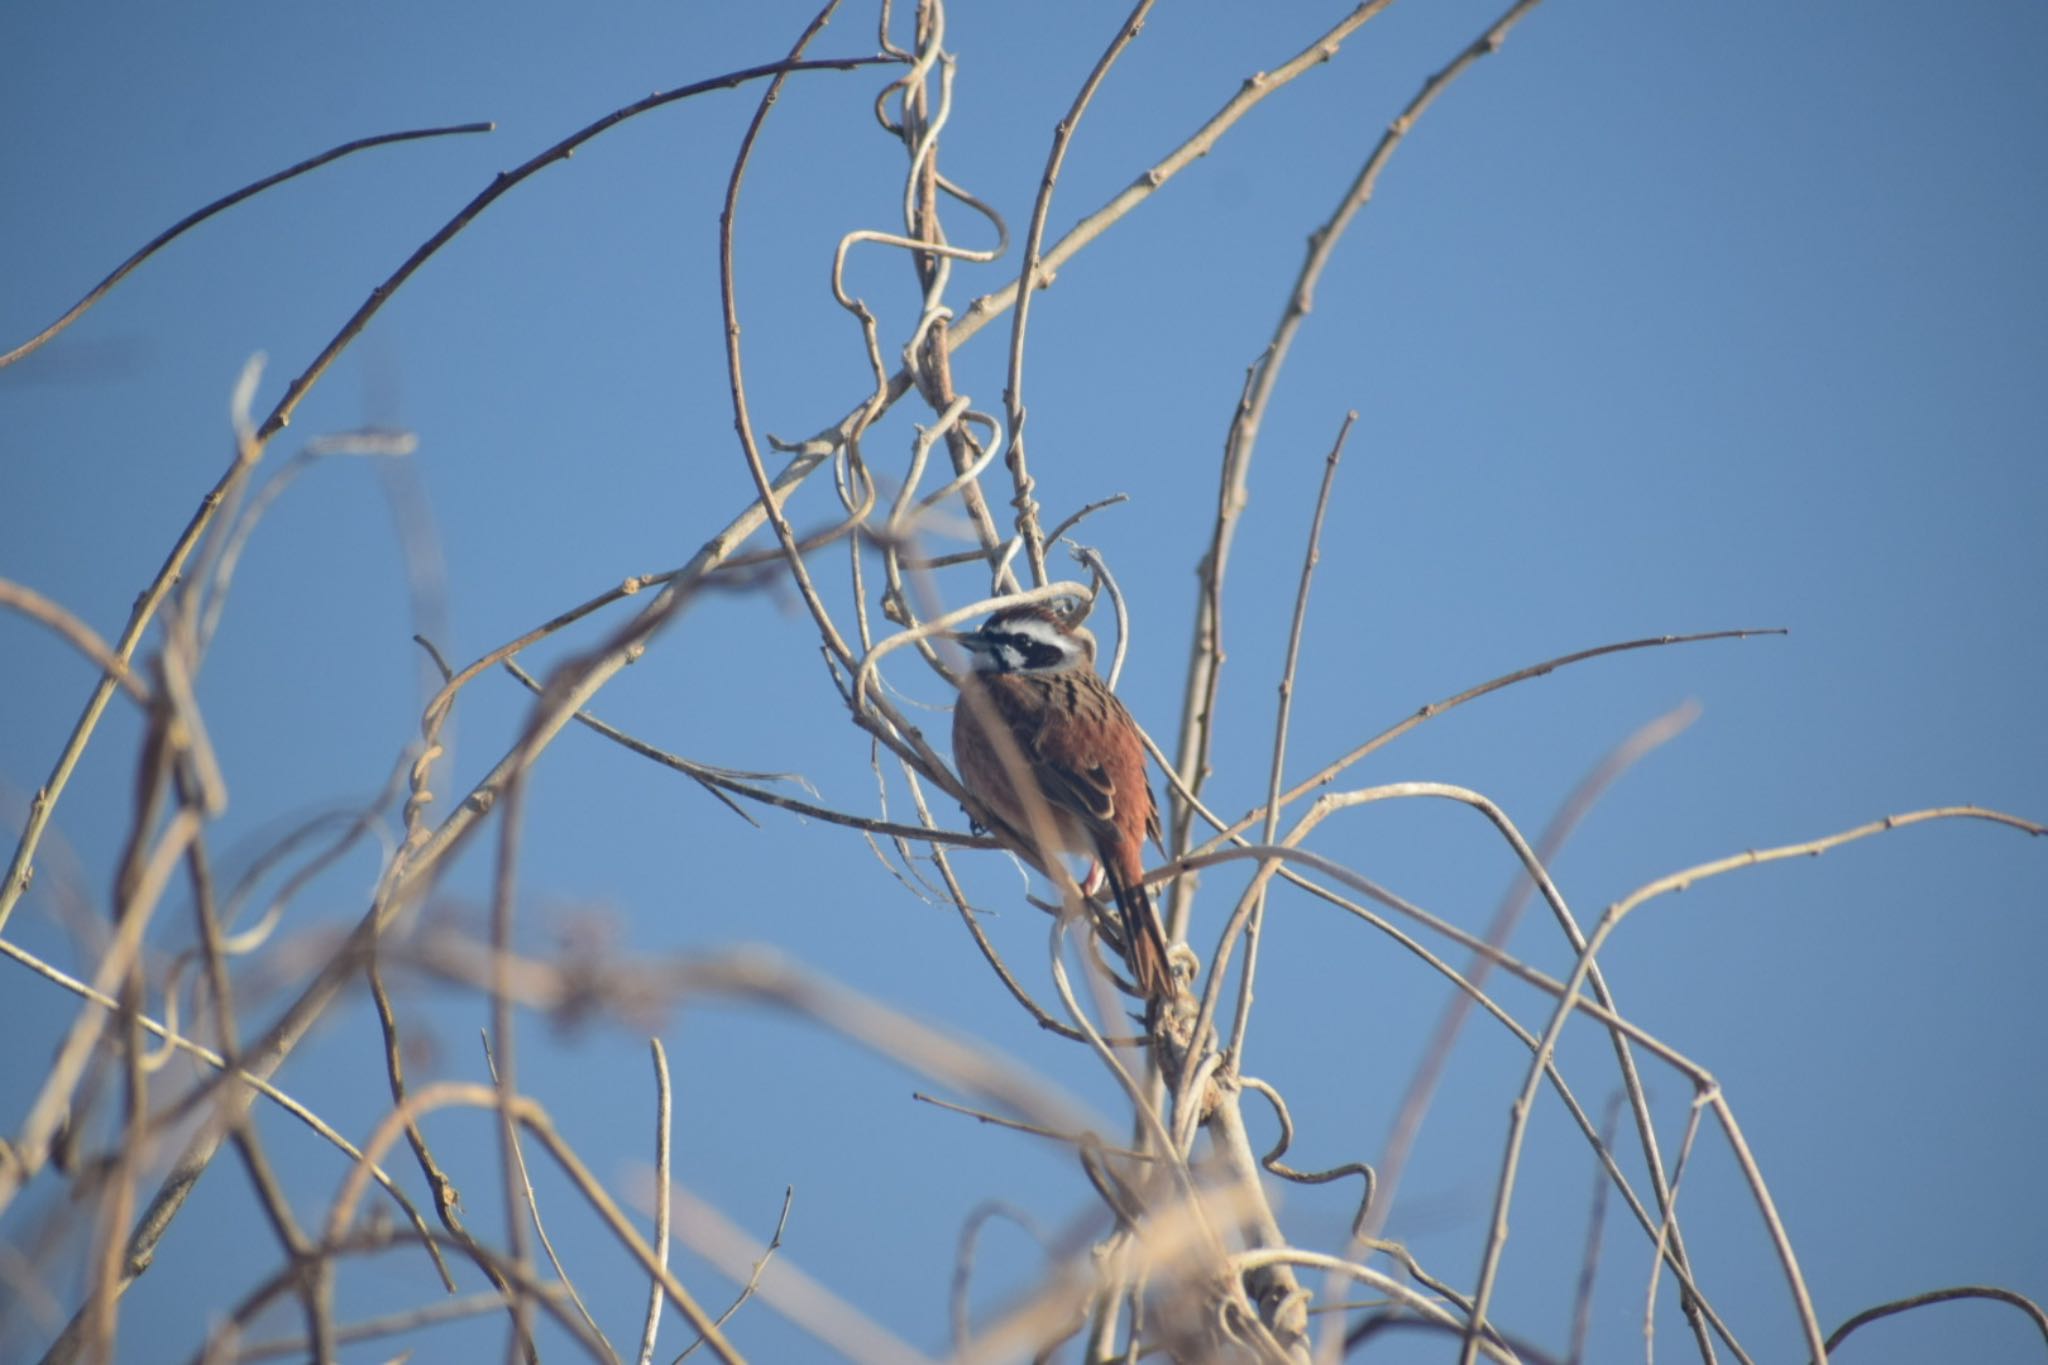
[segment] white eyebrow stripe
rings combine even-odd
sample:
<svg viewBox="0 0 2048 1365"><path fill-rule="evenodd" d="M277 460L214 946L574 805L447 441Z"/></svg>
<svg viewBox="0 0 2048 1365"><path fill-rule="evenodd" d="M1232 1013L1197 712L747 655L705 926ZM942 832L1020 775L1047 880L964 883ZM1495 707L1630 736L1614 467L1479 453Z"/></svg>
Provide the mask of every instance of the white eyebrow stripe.
<svg viewBox="0 0 2048 1365"><path fill-rule="evenodd" d="M1036 644L1053 649L1064 655L1071 652L1065 635L1050 622L1036 616L1005 623L1001 629L1004 633L1023 637Z"/></svg>

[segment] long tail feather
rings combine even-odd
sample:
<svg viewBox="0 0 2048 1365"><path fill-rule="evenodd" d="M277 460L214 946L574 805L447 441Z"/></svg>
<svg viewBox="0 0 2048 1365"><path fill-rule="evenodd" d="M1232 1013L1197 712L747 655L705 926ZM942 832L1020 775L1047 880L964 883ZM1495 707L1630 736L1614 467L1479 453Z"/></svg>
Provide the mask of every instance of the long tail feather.
<svg viewBox="0 0 2048 1365"><path fill-rule="evenodd" d="M1140 992L1149 1000L1168 999L1177 992L1169 961L1168 948L1161 924L1146 889L1141 885L1126 885L1121 878L1110 875L1110 888L1119 910L1124 933L1126 958Z"/></svg>

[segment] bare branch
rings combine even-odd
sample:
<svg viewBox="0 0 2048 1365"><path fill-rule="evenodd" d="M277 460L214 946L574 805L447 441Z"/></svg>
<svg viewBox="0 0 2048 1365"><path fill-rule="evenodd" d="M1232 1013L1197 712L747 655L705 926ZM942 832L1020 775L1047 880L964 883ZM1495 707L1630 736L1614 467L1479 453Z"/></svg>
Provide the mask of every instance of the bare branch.
<svg viewBox="0 0 2048 1365"><path fill-rule="evenodd" d="M665 1050L658 1036L649 1038L657 1095L655 1227L654 1255L658 1264L666 1268L668 1260L671 1209L669 1196L672 1105L669 1070ZM663 1301L662 1285L656 1276L651 1282L649 1303L638 1358L638 1365L651 1365L657 1339Z"/></svg>
<svg viewBox="0 0 2048 1365"><path fill-rule="evenodd" d="M1327 456L1308 535L1279 684L1272 758L1270 762L1265 827L1262 842L1274 843L1278 831L1280 799L1299 652L1304 629L1311 582L1320 557L1321 535L1338 465L1357 414L1355 410L1348 412ZM1264 910L1264 897L1261 893L1246 924L1244 957L1236 1013L1229 1044L1233 1067L1241 1067L1250 1018Z"/></svg>
<svg viewBox="0 0 2048 1365"><path fill-rule="evenodd" d="M496 130L493 122L473 122L464 124L410 130L355 139L258 180L187 215L139 249L42 332L0 356L0 368L5 368L35 351L65 329L151 255L203 221L263 191L359 151L400 142Z"/></svg>
<svg viewBox="0 0 2048 1365"><path fill-rule="evenodd" d="M757 1292L761 1278L781 1245L793 1203L793 1186L785 1188L783 1201L771 1239L754 1261L746 1280L738 1294L715 1321L721 1328ZM677 1363L691 1355L705 1342L701 1335L675 1358ZM673 1197L670 1191L664 1191L661 1197L665 1202Z"/></svg>
<svg viewBox="0 0 2048 1365"><path fill-rule="evenodd" d="M1981 807L1947 807L1917 811L1878 820L1817 840L1747 853L1701 865L1654 881L1609 907L1587 941L1541 1041L1536 1059L1511 1110L1509 1135L1475 1299L1475 1322L1482 1322L1497 1280L1507 1234L1507 1217L1526 1128L1543 1062L1551 1055L1570 1011L1570 1004L1595 968L1595 955L1628 913L1654 897L1689 888L1697 881L1729 871L1794 857L1816 856L1848 842L1932 820L1958 818L1979 819L2013 827L2036 836L2048 834L2048 827ZM1825 1349L1812 1303L1794 1252L1765 1183L1729 1106L1716 1088L1711 1104L1723 1125L1774 1244L1814 1358L1825 1359ZM1468 1330L1463 1365L1468 1365L1478 1339Z"/></svg>
<svg viewBox="0 0 2048 1365"><path fill-rule="evenodd" d="M1027 412L1023 400L1024 344L1045 229L1052 196L1074 132L1109 70L1141 30L1154 0L1138 0L1084 81L1065 115L1058 121L1027 229L1016 290L1016 305L1012 323L1005 402L1011 431L1006 459L1012 477L1017 528L1036 585L1045 583L1044 539L1038 523L1038 506L1033 496L1035 485L1027 469L1024 439Z"/></svg>
<svg viewBox="0 0 2048 1365"><path fill-rule="evenodd" d="M2026 1315L2043 1337L2044 1345L2048 1345L2048 1316L2038 1304L2024 1296L1995 1286L1967 1285L1928 1291L1863 1310L1846 1321L1831 1334L1825 1344L1830 1352L1857 1329L1871 1322L1900 1313L1935 1304L1975 1298L2010 1304Z"/></svg>
<svg viewBox="0 0 2048 1365"><path fill-rule="evenodd" d="M126 659L116 654L95 631L61 605L25 586L0 579L0 606L15 610L56 632L103 671L112 676L127 695L146 708L150 703L150 691L131 670ZM4 926L5 916L0 914L0 926Z"/></svg>

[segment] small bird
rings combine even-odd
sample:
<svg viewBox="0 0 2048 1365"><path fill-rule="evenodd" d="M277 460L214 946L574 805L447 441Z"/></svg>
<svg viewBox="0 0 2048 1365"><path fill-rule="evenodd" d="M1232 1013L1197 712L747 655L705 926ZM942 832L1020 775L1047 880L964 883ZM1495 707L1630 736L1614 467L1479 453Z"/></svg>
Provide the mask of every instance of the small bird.
<svg viewBox="0 0 2048 1365"><path fill-rule="evenodd" d="M953 749L962 782L991 822L990 832L1043 869L1064 852L1086 855L1095 861L1084 889L1093 892L1098 868L1120 912L1126 957L1139 990L1149 1001L1171 998L1176 991L1163 931L1141 878L1144 840L1160 841L1160 829L1137 725L1095 670L1096 640L1080 622L1086 607L1065 613L1036 605L999 610L976 631L951 637L970 654L971 671L963 677L953 725Z"/></svg>

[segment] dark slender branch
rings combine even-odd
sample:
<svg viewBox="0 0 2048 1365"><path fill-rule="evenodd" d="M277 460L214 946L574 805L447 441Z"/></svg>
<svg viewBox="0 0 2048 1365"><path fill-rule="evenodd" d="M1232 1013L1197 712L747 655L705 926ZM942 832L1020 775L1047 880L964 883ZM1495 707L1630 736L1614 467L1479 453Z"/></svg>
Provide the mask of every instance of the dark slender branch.
<svg viewBox="0 0 2048 1365"><path fill-rule="evenodd" d="M658 108L702 94L735 87L761 78L779 78L798 71L829 70L846 71L893 60L880 56L807 61L783 61L744 68L648 96L605 115L565 137L512 170L500 173L377 287L301 375L294 380L255 435L260 445L288 425L299 402L388 300L429 259L503 195L555 162L566 160L583 145L621 123Z"/></svg>
<svg viewBox="0 0 2048 1365"><path fill-rule="evenodd" d="M370 136L350 141L251 183L191 213L155 237L127 259L42 332L0 356L0 368L7 367L43 346L88 310L150 256L203 221L270 188L359 151L402 142L463 134L495 131L493 122L473 122L457 125L419 129Z"/></svg>
<svg viewBox="0 0 2048 1365"><path fill-rule="evenodd" d="M783 1202L771 1239L754 1262L750 1274L735 1298L714 1320L714 1325L722 1328L757 1291L761 1278L771 1260L780 1248L793 1203L793 1186L786 1186ZM701 1335L674 1358L677 1365L705 1344L705 1338Z"/></svg>
<svg viewBox="0 0 2048 1365"><path fill-rule="evenodd" d="M1856 1314L1846 1321L1829 1336L1825 1344L1830 1353L1845 1339L1864 1325L1896 1314L1935 1304L1965 1299L1982 1299L2009 1304L2026 1315L2041 1334L2044 1344L2048 1346L2048 1313L2026 1296L1995 1286L1967 1285L1929 1291L1872 1307Z"/></svg>
<svg viewBox="0 0 2048 1365"><path fill-rule="evenodd" d="M1017 285L1017 302L1012 321L1005 400L1009 426L1009 441L1005 456L1013 481L1017 532L1021 536L1035 586L1046 582L1043 534L1038 521L1038 505L1033 496L1034 482L1028 473L1024 436L1026 413L1023 398L1024 348L1031 304L1050 204L1073 135L1108 72L1142 28L1155 0L1138 0L1077 92L1067 112L1057 123L1025 238Z"/></svg>
<svg viewBox="0 0 2048 1365"><path fill-rule="evenodd" d="M715 793L728 792L805 817L886 837L968 848L995 849L1004 846L991 837L874 819L796 799L741 781L735 773L664 751L580 709L574 719L633 752L687 775ZM505 668L524 685L539 694L543 686L521 667L507 660Z"/></svg>

